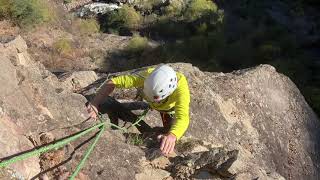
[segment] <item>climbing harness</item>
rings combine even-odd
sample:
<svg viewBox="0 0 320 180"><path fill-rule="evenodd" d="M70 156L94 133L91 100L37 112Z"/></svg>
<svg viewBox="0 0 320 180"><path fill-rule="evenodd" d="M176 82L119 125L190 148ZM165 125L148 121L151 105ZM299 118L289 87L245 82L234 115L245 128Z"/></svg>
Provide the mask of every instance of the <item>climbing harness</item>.
<svg viewBox="0 0 320 180"><path fill-rule="evenodd" d="M70 137L61 139L53 144L49 144L39 148L37 148L31 151L28 151L19 155L15 156L11 158L0 161L0 168L2 168L6 167L11 164L28 158L42 154L51 150L56 150L66 145L71 142L72 142L85 135L94 130L99 129L99 131L94 140L90 146L85 153L82 159L77 166L75 170L69 179L72 180L77 176L84 164L96 145L99 139L103 133L105 129L107 124L120 130L127 132L127 128L120 127L115 124L106 121L102 116L102 114L98 113L98 118L100 121L100 123L75 134ZM143 120L146 115L148 111L148 109L147 108L139 117L130 127L135 126L140 126L139 123Z"/></svg>

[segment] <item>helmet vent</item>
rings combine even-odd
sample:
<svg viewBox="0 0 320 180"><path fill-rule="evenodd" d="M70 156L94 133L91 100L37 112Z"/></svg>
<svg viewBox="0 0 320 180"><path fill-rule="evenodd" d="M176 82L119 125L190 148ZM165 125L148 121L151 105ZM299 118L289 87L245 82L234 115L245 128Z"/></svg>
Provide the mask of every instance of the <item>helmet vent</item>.
<svg viewBox="0 0 320 180"><path fill-rule="evenodd" d="M160 93L164 92L163 91L163 89L158 92Z"/></svg>
<svg viewBox="0 0 320 180"><path fill-rule="evenodd" d="M169 84L169 88L171 88L171 84Z"/></svg>

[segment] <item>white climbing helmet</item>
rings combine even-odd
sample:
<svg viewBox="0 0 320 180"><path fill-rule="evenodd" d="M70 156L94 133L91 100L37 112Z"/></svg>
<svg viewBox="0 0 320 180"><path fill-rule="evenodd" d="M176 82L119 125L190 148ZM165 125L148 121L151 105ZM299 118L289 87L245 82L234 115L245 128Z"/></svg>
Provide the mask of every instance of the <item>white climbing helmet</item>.
<svg viewBox="0 0 320 180"><path fill-rule="evenodd" d="M158 102L164 99L173 93L174 91L177 87L177 83L178 81L176 73L170 66L166 65L162 65L158 67L145 79L144 84L143 92L148 99L149 100L153 102Z"/></svg>

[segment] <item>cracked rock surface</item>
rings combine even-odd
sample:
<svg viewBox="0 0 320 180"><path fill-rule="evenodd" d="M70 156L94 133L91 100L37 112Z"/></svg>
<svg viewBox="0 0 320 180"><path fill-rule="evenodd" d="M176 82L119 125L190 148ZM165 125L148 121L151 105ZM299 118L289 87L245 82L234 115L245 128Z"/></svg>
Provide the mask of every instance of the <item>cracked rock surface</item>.
<svg viewBox="0 0 320 180"><path fill-rule="evenodd" d="M190 178L201 179L202 176L207 176L206 172L220 174L216 179L223 177L231 177L238 179L318 179L320 171L319 166L320 161L319 152L320 123L318 118L306 102L304 98L291 80L278 72L271 65L261 65L253 68L227 73L221 73L203 72L190 64L178 63L172 65L176 70L184 73L188 79L191 93L191 119L190 126L186 134L186 141L180 140L176 148L176 155L172 157L164 157L160 154L152 153L152 159L148 156L151 148L157 149L159 144L154 140L151 147L143 144L151 138L143 135L143 142L139 145L137 139L130 144L127 136L120 131L107 128L79 175L78 179L146 179L154 177L155 179ZM27 51L27 46L24 40L19 36L11 41L4 43L0 43L0 128L0 158L4 158L62 138L74 134L98 122L88 119L85 107L86 98L82 95L73 92L83 92L81 88L97 80L96 87L103 81L91 71L66 76L60 80L50 72L38 61L34 61ZM28 180L34 177L50 178L57 177L64 180L73 171L81 159L96 131L69 144L65 147L45 154L40 157L34 157L11 165L6 169L2 169L0 176L23 177ZM116 106L128 110L128 102L135 97L135 90L117 90L113 95L120 102L114 101ZM159 114L155 111L150 111L144 122L154 128L161 125ZM141 134L137 129L131 128L130 133ZM40 173L53 167L54 168L44 175ZM121 117L118 123L123 124ZM91 92L89 87L86 92ZM136 116L129 114L131 118ZM178 167L173 171L172 167ZM205 169L210 171L201 171Z"/></svg>

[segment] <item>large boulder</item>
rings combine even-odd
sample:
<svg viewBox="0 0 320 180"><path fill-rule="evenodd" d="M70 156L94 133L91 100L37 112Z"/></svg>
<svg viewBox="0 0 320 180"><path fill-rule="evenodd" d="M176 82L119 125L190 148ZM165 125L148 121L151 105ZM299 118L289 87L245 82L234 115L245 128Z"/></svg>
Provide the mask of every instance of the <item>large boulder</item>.
<svg viewBox="0 0 320 180"><path fill-rule="evenodd" d="M98 123L88 118L85 108L86 97L72 92L85 85L97 79L94 72L81 72L63 76L60 80L53 74L44 68L42 64L33 60L33 58L28 54L26 42L19 36L10 41L5 43L0 43L0 53L2 54L0 62L0 82L2 85L0 88L0 123L1 127L0 136L0 162L20 153L28 151L32 149L51 142L71 135ZM139 161L144 155L143 151L138 147L127 144L122 132L114 131L107 131L102 136L95 150L91 155L83 170L79 175L79 178L100 179L130 179L136 175L139 171ZM63 179L67 177L74 171L85 151L88 144L93 137L94 132L62 148L48 152L38 157L33 157L26 160L14 163L5 168L0 170L0 179L25 179L46 178L53 179L58 178ZM83 77L83 74L90 75L90 77Z"/></svg>
<svg viewBox="0 0 320 180"><path fill-rule="evenodd" d="M81 17L88 17L97 15L101 15L105 14L109 12L111 12L120 8L122 8L116 4L112 4L102 3L96 2L98 3L93 3L86 5L79 10L78 12L78 16Z"/></svg>
<svg viewBox="0 0 320 180"><path fill-rule="evenodd" d="M211 144L204 147L195 147L192 152L206 151L212 148L224 148L220 152L237 151L237 160L232 164L229 170L231 174L236 174L236 179L319 179L319 169L319 120L292 81L284 75L280 74L271 66L265 65L229 73L217 73L203 72L189 64L176 63L171 65L177 70L184 73L188 79L191 92L191 124L185 136L203 141L201 144ZM98 87L103 80L99 79L82 91L78 90L98 78L93 72L74 73L59 80L56 76L48 71L38 62L33 61L27 52L27 45L21 37L17 37L12 41L0 44L0 51L2 55L0 63L0 83L4 86L0 86L0 146L0 158L7 158L13 155L73 134L98 122L88 119L84 104L87 100L81 95L72 92L93 92L90 88ZM166 165L153 165L159 163L170 164L170 158L161 158L154 161L148 158L150 150L148 146L138 146L139 139L128 139L131 135L125 134L121 131L107 128L79 175L79 178L96 179L130 179L134 177L138 179L165 178L174 172L162 167ZM93 133L64 147L30 159L10 165L7 172L2 174L12 174L26 178L35 177L63 178L68 177L78 164L94 134ZM146 117L145 122L152 126L161 126L159 114L155 111L151 111ZM126 99L134 98L135 90L129 91L115 91L114 96L123 99L124 104L128 104ZM93 78L83 77L83 74L91 74ZM73 88L75 80L82 83L76 83L79 87ZM130 133L137 134L136 130L132 128ZM114 101L116 106L120 107L118 102ZM159 173L156 177L152 173Z"/></svg>
<svg viewBox="0 0 320 180"><path fill-rule="evenodd" d="M288 77L276 72L275 68L269 65L263 65L252 68L225 74L223 73L217 73L203 72L189 64L171 64L175 69L184 73L188 79L191 92L191 125L185 136L201 139L217 146L226 146L230 149L239 149L239 156L231 168L232 172L237 174L237 179L252 179L256 178L269 179L284 179L281 177L296 179L317 179L319 175L319 169L317 165L319 162L318 150L319 143L317 139L319 136L319 120L313 111L306 102L304 98L294 84ZM159 114L153 111L146 117L146 122L153 126L157 126L161 125L160 121L154 121L159 118ZM135 91L117 91L112 95L119 98L133 98ZM127 74L131 72L118 73L121 74Z"/></svg>
<svg viewBox="0 0 320 180"><path fill-rule="evenodd" d="M39 132L44 132L59 128L62 126L72 125L77 123L85 117L83 106L86 101L83 96L65 91L66 88L61 85L57 77L45 69L41 64L34 61L32 59L27 52L27 46L24 40L19 36L11 42L2 45L0 51L2 55L1 66L1 82L3 85L0 89L1 94L0 97L3 114L12 118L13 118L17 125L24 129L25 134ZM83 111L78 111L81 107Z"/></svg>
<svg viewBox="0 0 320 180"><path fill-rule="evenodd" d="M217 73L203 72L190 64L177 63L172 65L176 70L184 73L188 80L191 93L191 124L185 136L200 139L209 143L216 147L226 147L231 150L235 149L239 150L238 160L230 167L231 173L237 173L236 179L254 179L258 178L265 179L318 179L319 175L319 130L320 123L317 116L309 106L294 83L287 77L277 72L275 68L269 65L261 65L253 68L236 71L229 73ZM146 122L152 126L161 126L159 114L155 111L151 111L146 118ZM136 90L126 91L120 90L116 90L112 96L124 99L129 99L135 97ZM129 74L129 72L118 73L115 75Z"/></svg>
<svg viewBox="0 0 320 180"><path fill-rule="evenodd" d="M292 81L287 77L277 72L275 68L269 65L262 65L249 69L241 70L226 74L222 73L217 73L201 72L199 69L188 64L173 65L187 76L191 90L191 123L187 135L205 140L217 145L227 146L233 149L239 149L239 157L233 166L234 170L238 173L238 177L242 176L246 179L253 179L262 175L257 172L264 172L268 174L276 172L289 179L318 179L320 171L319 166L319 148L320 122L316 115L306 102L298 89Z"/></svg>
<svg viewBox="0 0 320 180"><path fill-rule="evenodd" d="M86 116L84 106L86 100L83 96L65 91L56 77L44 68L41 64L34 62L27 52L27 46L25 41L19 36L8 43L0 44L0 51L1 55L0 66L1 71L0 82L2 84L0 88L0 123L1 127L0 136L0 158L7 157L31 149L37 144L32 140L42 132L47 132L76 124L84 120ZM39 161L38 156L25 161L13 164L11 168L19 173L25 178L37 175L40 171ZM60 136L64 136L63 132Z"/></svg>

